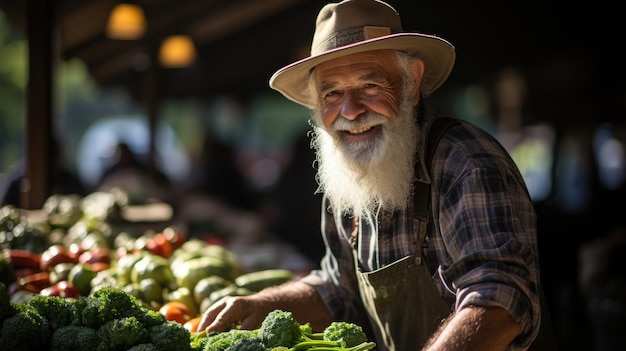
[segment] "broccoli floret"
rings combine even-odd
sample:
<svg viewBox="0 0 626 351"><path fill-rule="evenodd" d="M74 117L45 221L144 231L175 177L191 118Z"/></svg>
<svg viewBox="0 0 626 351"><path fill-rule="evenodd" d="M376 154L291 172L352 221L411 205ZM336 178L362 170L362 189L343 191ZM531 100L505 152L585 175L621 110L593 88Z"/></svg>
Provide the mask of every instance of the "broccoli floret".
<svg viewBox="0 0 626 351"><path fill-rule="evenodd" d="M27 304L20 303L16 303L12 305L16 310L16 314L4 320L0 333L0 350L10 350L14 351L25 350L42 350L47 349L52 333L49 323L35 308Z"/></svg>
<svg viewBox="0 0 626 351"><path fill-rule="evenodd" d="M261 341L257 338L246 338L237 342L232 346L228 347L225 351L267 351L267 350Z"/></svg>
<svg viewBox="0 0 626 351"><path fill-rule="evenodd" d="M140 312L141 306L135 297L125 292L120 288L111 286L107 286L99 289L88 296L82 296L73 303L74 307L72 312L74 324L88 326L97 329L105 323L112 320L126 317L135 316Z"/></svg>
<svg viewBox="0 0 626 351"><path fill-rule="evenodd" d="M235 328L227 331L221 332L213 332L208 334L204 349L203 351L224 351L230 347L234 346L238 342L245 339L258 339L259 337L258 330L244 330Z"/></svg>
<svg viewBox="0 0 626 351"><path fill-rule="evenodd" d="M0 326L8 318L14 316L17 312L13 306L10 300L10 296L6 285L0 282Z"/></svg>
<svg viewBox="0 0 626 351"><path fill-rule="evenodd" d="M156 346L151 343L146 343L142 344L136 345L125 351L159 351L159 350Z"/></svg>
<svg viewBox="0 0 626 351"><path fill-rule="evenodd" d="M150 327L149 331L150 341L161 351L191 351L190 339L190 332L180 323L173 321L168 321L168 322L158 325Z"/></svg>
<svg viewBox="0 0 626 351"><path fill-rule="evenodd" d="M368 341L368 339L361 326L347 322L341 321L339 322L332 322L324 331L324 340L339 342L342 347L352 347Z"/></svg>
<svg viewBox="0 0 626 351"><path fill-rule="evenodd" d="M202 330L203 331L191 332L190 333L190 344L192 351L203 351L208 341L208 337L206 331Z"/></svg>
<svg viewBox="0 0 626 351"><path fill-rule="evenodd" d="M149 309L145 307L141 306L140 308L132 313L132 316L136 317L138 321L142 324L147 328L168 322L166 318L163 314L158 311Z"/></svg>
<svg viewBox="0 0 626 351"><path fill-rule="evenodd" d="M100 344L97 349L98 351L123 350L138 344L148 342L148 330L134 317L125 317L113 320L107 322L98 329L97 333L100 340Z"/></svg>
<svg viewBox="0 0 626 351"><path fill-rule="evenodd" d="M69 326L60 327L53 332L51 342L51 351L95 351L99 344L99 339L96 330L90 327L69 325Z"/></svg>
<svg viewBox="0 0 626 351"><path fill-rule="evenodd" d="M35 308L43 317L47 319L52 330L65 326L70 325L71 321L70 301L66 299L56 296L47 296L36 294L29 300L28 304Z"/></svg>
<svg viewBox="0 0 626 351"><path fill-rule="evenodd" d="M283 346L292 347L303 339L303 335L300 328L300 324L295 319L291 311L274 310L266 316L259 330L259 336L266 348L271 348L279 346Z"/></svg>
<svg viewBox="0 0 626 351"><path fill-rule="evenodd" d="M206 345L202 351L258 351L262 350L281 351L315 350L320 351L361 351L372 350L376 344L368 341L366 336L361 327L357 325L345 322L334 322L322 332L314 333L309 323L301 325L297 322L291 312L279 310L274 310L266 316L259 329L253 330L241 330L236 328L223 332L213 332L208 334Z"/></svg>

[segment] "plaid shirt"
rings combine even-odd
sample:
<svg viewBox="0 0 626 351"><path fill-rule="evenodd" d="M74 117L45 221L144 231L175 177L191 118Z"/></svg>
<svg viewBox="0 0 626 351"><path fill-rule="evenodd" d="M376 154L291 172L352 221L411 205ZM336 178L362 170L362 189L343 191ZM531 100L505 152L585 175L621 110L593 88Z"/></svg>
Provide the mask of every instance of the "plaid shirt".
<svg viewBox="0 0 626 351"><path fill-rule="evenodd" d="M522 332L509 350L528 347L538 331L540 316L538 247L536 233L536 215L522 177L506 152L491 135L466 122L453 127L443 136L433 157L431 179L424 168L423 141L418 148L422 165L416 172L416 177L431 182L432 206L424 254L435 285L453 311L472 305L504 307L521 324ZM349 239L354 230L353 219L333 214L326 198L322 206L322 235L328 251L321 263L321 269L312 272L301 280L315 287L336 319L366 323L365 314L360 301L353 260L353 247ZM411 230L412 206L405 210L394 213L391 219L381 222L375 218L360 219L361 230L357 250L360 264L364 270L374 270L414 253L417 237ZM429 121L421 129L428 130Z"/></svg>

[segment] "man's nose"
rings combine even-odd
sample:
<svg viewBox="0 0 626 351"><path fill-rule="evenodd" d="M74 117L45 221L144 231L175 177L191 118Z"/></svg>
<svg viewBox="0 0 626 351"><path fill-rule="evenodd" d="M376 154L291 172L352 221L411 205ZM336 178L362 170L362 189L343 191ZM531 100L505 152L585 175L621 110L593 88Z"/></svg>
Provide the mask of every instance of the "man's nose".
<svg viewBox="0 0 626 351"><path fill-rule="evenodd" d="M361 114L366 111L365 105L362 102L357 91L353 90L348 90L344 92L344 97L341 110L341 115L345 118L351 120L355 119Z"/></svg>

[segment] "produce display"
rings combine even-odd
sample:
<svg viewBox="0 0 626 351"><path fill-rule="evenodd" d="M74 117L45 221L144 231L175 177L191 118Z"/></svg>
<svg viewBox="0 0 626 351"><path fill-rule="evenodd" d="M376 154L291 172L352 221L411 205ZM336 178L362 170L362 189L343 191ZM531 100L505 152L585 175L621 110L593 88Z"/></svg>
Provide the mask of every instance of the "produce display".
<svg viewBox="0 0 626 351"><path fill-rule="evenodd" d="M336 321L323 333L312 333L308 325L298 325L289 312L275 311L269 314L260 329L251 331L236 328L225 332L208 334L197 330L201 314L214 302L226 296L245 295L295 279L295 273L282 269L266 269L247 272L239 263L236 255L225 246L193 238L186 238L173 226L136 233L125 227L120 214L128 203L122 192L97 192L82 198L72 195L52 195L42 207L43 217L33 221L20 210L9 205L0 208L0 350L88 350L92 351L191 350L203 351L220 350L370 350L374 348L359 326ZM270 335L281 336L281 341L275 341Z"/></svg>

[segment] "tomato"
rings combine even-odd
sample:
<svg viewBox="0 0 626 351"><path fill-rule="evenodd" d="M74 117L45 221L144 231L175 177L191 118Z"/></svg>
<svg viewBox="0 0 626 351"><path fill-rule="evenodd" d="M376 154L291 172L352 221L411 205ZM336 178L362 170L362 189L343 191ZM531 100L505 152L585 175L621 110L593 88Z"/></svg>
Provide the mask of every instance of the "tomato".
<svg viewBox="0 0 626 351"><path fill-rule="evenodd" d="M192 318L183 324L184 328L185 328L191 332L196 332L198 331L198 327L201 320L201 317L196 317Z"/></svg>
<svg viewBox="0 0 626 351"><path fill-rule="evenodd" d="M155 254L166 258L170 257L173 251L172 243L170 243L163 233L158 233L148 240L146 244L146 248L151 252Z"/></svg>
<svg viewBox="0 0 626 351"><path fill-rule="evenodd" d="M169 301L162 305L158 312L162 313L168 321L175 321L183 324L190 320L192 317L191 311L189 309L184 303L177 301Z"/></svg>

